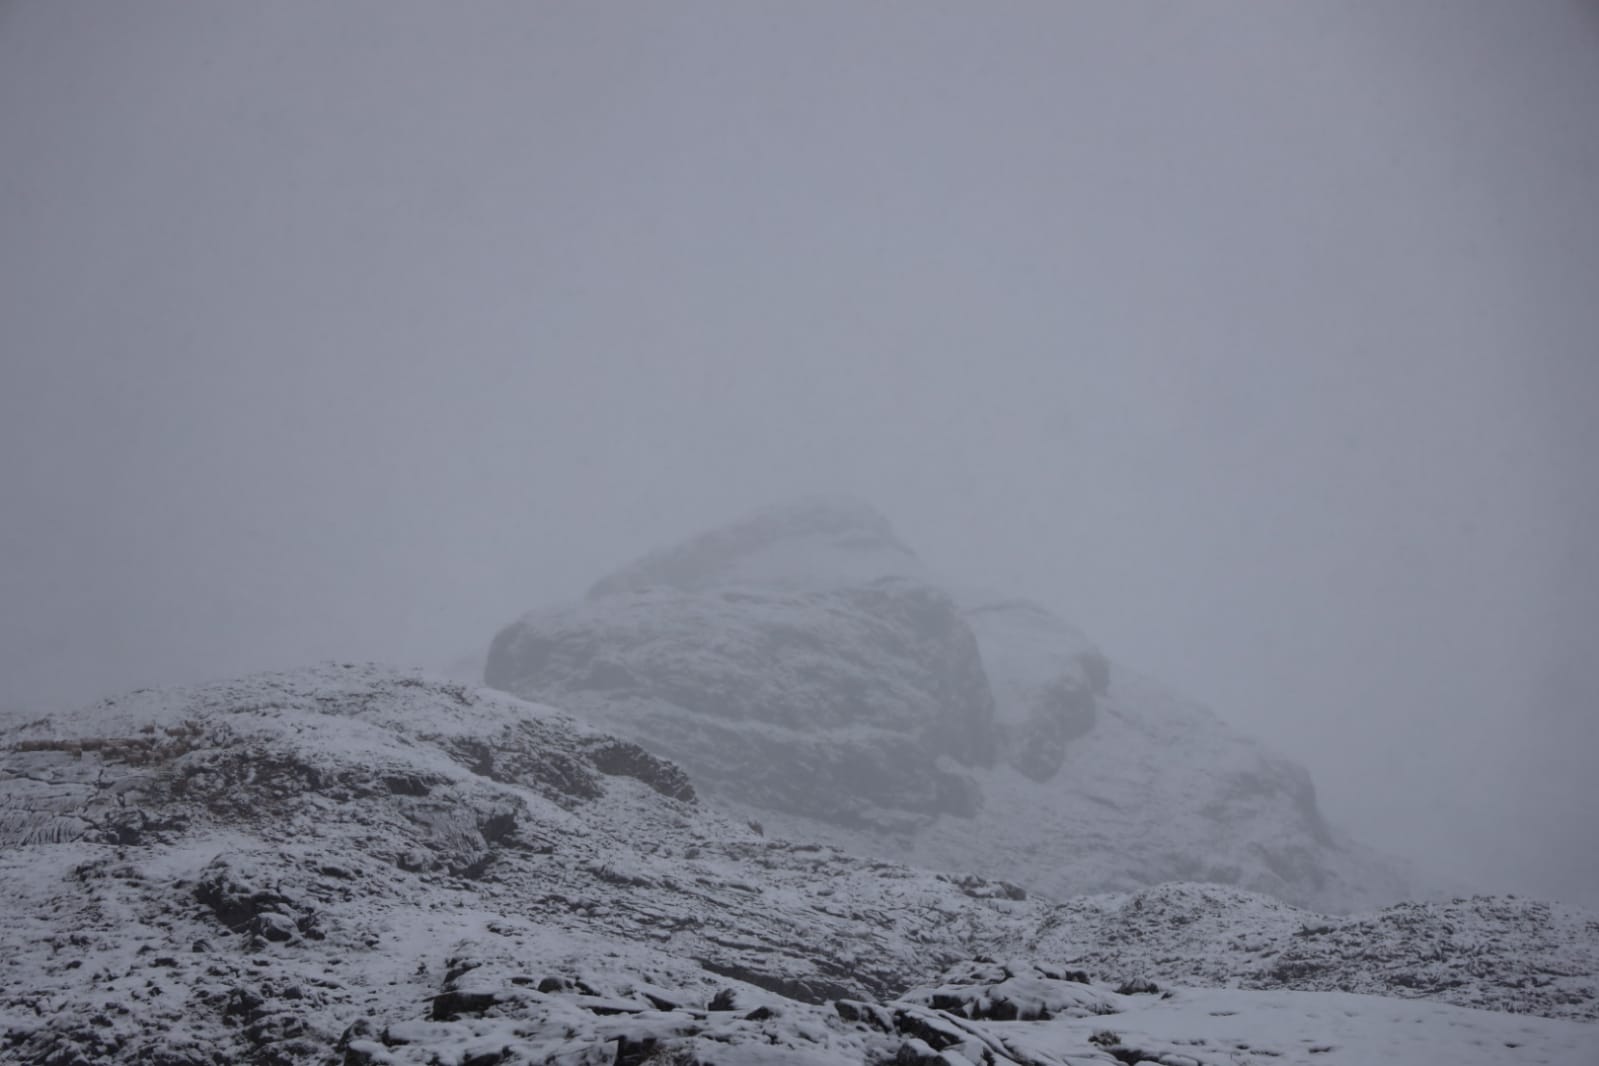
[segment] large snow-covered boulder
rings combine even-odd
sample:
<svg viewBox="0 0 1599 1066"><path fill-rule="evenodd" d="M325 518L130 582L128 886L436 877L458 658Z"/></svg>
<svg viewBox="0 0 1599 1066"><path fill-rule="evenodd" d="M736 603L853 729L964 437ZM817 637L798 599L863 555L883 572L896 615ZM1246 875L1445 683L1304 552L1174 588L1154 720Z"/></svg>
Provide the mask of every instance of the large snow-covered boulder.
<svg viewBox="0 0 1599 1066"><path fill-rule="evenodd" d="M650 555L597 582L584 602L534 611L500 631L490 647L484 675L487 685L571 710L680 764L714 801L796 836L817 836L853 850L957 871L984 870L1051 894L1128 889L1176 878L1215 880L1326 908L1341 909L1398 899L1408 888L1390 864L1344 839L1322 819L1308 772L1227 727L1214 715L1117 665L1067 622L1026 600L950 588L902 542L882 515L857 501L824 498L770 508Z"/></svg>

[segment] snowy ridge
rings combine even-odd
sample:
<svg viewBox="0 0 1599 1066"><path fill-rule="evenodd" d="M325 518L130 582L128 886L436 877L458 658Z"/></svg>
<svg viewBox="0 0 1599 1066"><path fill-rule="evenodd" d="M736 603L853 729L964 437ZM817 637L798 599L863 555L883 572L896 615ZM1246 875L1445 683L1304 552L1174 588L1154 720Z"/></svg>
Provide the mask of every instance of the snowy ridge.
<svg viewBox="0 0 1599 1066"><path fill-rule="evenodd" d="M1596 920L1571 909L1495 899L1329 920L1260 896L1198 885L1057 904L1002 882L861 859L825 845L773 839L704 807L679 768L547 708L434 678L369 666L337 665L174 691L141 693L0 734L0 803L8 833L0 858L0 1060L45 1063L504 1063L1076 1063L1503 1062L1587 1063L1595 1042ZM1368 979L1357 961L1375 952L1388 998L1294 988L1345 988ZM1399 980L1435 968L1450 980ZM1560 983L1528 981L1559 967Z"/></svg>

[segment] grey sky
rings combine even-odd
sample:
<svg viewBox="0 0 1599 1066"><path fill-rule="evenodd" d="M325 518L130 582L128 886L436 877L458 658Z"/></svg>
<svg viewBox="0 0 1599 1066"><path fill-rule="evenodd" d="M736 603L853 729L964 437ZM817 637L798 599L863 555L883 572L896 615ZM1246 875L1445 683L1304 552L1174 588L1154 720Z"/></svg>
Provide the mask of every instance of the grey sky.
<svg viewBox="0 0 1599 1066"><path fill-rule="evenodd" d="M436 665L484 645L496 626L655 545L791 493L843 490L875 502L933 566L1048 602L1104 645L1313 767L1330 814L1375 844L1413 853L1478 884L1596 901L1599 604L1599 431L1599 18L1575 3L1372 2L1348 4L809 4L11 3L0 20L0 706L46 707L130 688L344 655Z"/></svg>

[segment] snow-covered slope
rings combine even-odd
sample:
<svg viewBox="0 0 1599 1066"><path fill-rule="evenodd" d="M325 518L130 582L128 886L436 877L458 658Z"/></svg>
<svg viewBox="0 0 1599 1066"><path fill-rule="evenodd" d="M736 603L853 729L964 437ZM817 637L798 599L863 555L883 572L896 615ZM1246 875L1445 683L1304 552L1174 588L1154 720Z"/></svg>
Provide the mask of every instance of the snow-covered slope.
<svg viewBox="0 0 1599 1066"><path fill-rule="evenodd" d="M683 765L718 804L798 836L821 838L850 850L954 871L983 870L1053 895L1136 888L1176 878L1207 880L1263 891L1297 903L1338 910L1389 902L1411 893L1395 864L1344 838L1322 818L1308 772L1232 730L1208 711L1109 661L1085 636L1035 603L947 588L895 535L884 518L858 502L821 499L766 510L652 555L598 582L584 603L535 611L498 633L490 649L484 678L491 686L566 708Z"/></svg>
<svg viewBox="0 0 1599 1066"><path fill-rule="evenodd" d="M1507 1044L1519 1044L1517 1061L1583 1062L1594 1027L1570 1021L1488 1014L1440 1004L1484 1004L1575 1019L1594 1017L1594 920L1571 911L1495 900L1339 921L1303 913L1259 896L1186 886L1129 898L1050 903L1001 882L926 873L808 843L773 840L704 808L679 769L546 708L441 680L362 666L332 666L179 691L141 692L0 736L0 893L0 1059L50 1063L571 1062L814 1062L958 1061L1033 1062L1358 1062L1400 1050L1417 1062L1411 1037L1424 1030L1436 1062L1489 1062ZM1280 992L1284 987L1397 991L1429 1002ZM1154 992L1128 978L1240 985L1233 990ZM1539 976L1557 966L1564 975L1556 988ZM1376 951L1383 967L1350 964Z"/></svg>
<svg viewBox="0 0 1599 1066"><path fill-rule="evenodd" d="M1220 1062L1488 1062L1514 1042L1518 1062L1585 1063L1594 1041L1596 951L1593 917L1494 900L1334 921L1259 897L1191 886L1140 897L1053 903L997 881L937 874L854 857L824 845L773 839L704 807L679 768L547 708L443 680L367 666L338 665L181 690L138 693L0 733L0 1062L37 1063L491 1063L962 1062ZM1282 990L1295 988L1393 991L1425 1001ZM1383 955L1374 978L1349 962L1364 951ZM1537 978L1553 966L1565 973L1555 995ZM1489 1014L1446 1004L1485 1004L1532 1014ZM1199 977L1231 988L1204 992L1184 986ZM1435 971L1459 975L1447 981L1401 979Z"/></svg>

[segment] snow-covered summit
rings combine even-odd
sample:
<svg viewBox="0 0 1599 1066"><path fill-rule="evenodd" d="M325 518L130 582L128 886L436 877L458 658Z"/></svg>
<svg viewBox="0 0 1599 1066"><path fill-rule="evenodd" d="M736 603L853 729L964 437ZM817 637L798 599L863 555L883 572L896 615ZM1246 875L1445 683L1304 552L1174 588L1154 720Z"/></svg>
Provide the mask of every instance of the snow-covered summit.
<svg viewBox="0 0 1599 1066"><path fill-rule="evenodd" d="M754 584L772 587L817 590L895 576L925 580L932 575L897 536L887 518L864 502L848 496L818 496L763 508L732 522L646 556L595 583L588 594L591 599L658 586L696 593L718 585Z"/></svg>

